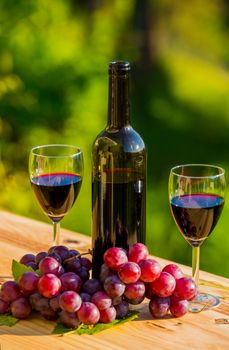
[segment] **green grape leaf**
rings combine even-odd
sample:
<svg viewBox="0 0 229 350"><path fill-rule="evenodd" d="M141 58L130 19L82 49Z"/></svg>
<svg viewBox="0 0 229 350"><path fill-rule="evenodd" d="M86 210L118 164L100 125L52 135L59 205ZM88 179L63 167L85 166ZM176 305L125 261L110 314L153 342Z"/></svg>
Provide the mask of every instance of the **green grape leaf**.
<svg viewBox="0 0 229 350"><path fill-rule="evenodd" d="M12 274L14 278L14 279L17 283L19 279L23 273L28 272L34 272L33 268L20 263L13 259L11 268L12 270Z"/></svg>
<svg viewBox="0 0 229 350"><path fill-rule="evenodd" d="M81 335L85 334L90 335L96 334L100 332L110 328L114 326L120 325L127 322L131 321L137 318L139 313L135 311L131 311L127 316L121 319L118 319L113 321L109 323L98 323L92 326L90 325L81 324L76 328L67 328L64 326L59 322L58 321L56 325L52 332L52 334L59 335L67 335L76 334Z"/></svg>
<svg viewBox="0 0 229 350"><path fill-rule="evenodd" d="M64 335L69 333L69 334L71 333L75 333L76 329L77 328L69 328L65 327L62 323L58 321L55 326L52 332L52 334L57 335Z"/></svg>
<svg viewBox="0 0 229 350"><path fill-rule="evenodd" d="M15 325L15 324L20 320L16 318L11 315L7 314L3 314L1 315L0 316L0 326L5 325L5 326L9 326L10 327Z"/></svg>

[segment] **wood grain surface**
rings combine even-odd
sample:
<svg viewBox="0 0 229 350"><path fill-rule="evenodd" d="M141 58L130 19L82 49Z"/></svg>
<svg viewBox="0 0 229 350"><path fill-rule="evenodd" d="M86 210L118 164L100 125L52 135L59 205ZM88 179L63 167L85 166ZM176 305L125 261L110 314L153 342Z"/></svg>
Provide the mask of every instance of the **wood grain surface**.
<svg viewBox="0 0 229 350"><path fill-rule="evenodd" d="M178 350L189 349L214 350L229 349L229 323L217 324L215 320L223 320L229 322L229 283L228 279L200 271L201 289L221 297L220 305L212 309L203 311L197 314L189 313L180 318L153 319L148 310L148 301L146 300L136 308L140 311L138 319L102 332L96 335L81 335L58 336L50 335L55 323L34 315L27 320L20 321L14 327L0 326L0 350L37 350L66 350L70 349L89 350L120 350L124 349L139 350L157 349L167 350L174 349ZM52 226L47 224L1 211L0 216L0 275L6 276L11 274L11 264L13 258L19 260L22 255L29 252L36 253L43 250L47 250L52 244ZM90 237L62 229L61 234L63 244L81 251L87 251L91 243ZM190 267L180 265L184 272L190 275ZM163 266L169 261L155 257Z"/></svg>

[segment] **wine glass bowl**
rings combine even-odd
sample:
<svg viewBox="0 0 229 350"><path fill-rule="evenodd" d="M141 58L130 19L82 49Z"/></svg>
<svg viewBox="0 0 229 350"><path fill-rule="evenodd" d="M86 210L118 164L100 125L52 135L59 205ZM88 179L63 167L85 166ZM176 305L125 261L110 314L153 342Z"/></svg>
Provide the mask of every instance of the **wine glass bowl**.
<svg viewBox="0 0 229 350"><path fill-rule="evenodd" d="M56 144L35 147L31 150L29 160L29 168L30 180L33 191L43 211L52 221L54 225L54 239L56 244L59 244L59 222L69 211L72 207L79 193L81 187L83 174L83 157L81 149L75 146Z"/></svg>
<svg viewBox="0 0 229 350"><path fill-rule="evenodd" d="M181 233L186 240L192 247L193 252L192 257L192 275L198 287L199 276L199 261L200 245L204 242L214 229L223 210L226 184L225 179L225 172L223 168L211 165L199 164L188 164L173 167L170 172L169 181L169 199L171 211L175 222ZM204 301L209 303L209 307L215 305L219 302L215 297L206 294L201 296L201 292L197 294L193 311L198 311L198 307L197 303Z"/></svg>

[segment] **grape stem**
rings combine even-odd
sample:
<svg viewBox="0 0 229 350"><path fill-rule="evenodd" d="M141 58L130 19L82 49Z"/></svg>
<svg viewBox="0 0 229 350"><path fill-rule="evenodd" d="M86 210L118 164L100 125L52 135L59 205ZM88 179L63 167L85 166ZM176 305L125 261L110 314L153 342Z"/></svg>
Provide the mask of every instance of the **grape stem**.
<svg viewBox="0 0 229 350"><path fill-rule="evenodd" d="M90 255L88 254L92 255L92 250L90 249L88 249L88 251L84 253L82 253L72 256L74 257L66 258L68 259L64 260L64 263L74 260L77 258L81 258L79 257L86 255Z"/></svg>
<svg viewBox="0 0 229 350"><path fill-rule="evenodd" d="M83 327L84 323L80 323L80 325L74 329L69 331L70 332L68 332L61 334L60 335L60 336L64 336L69 335L77 333L75 332L77 331Z"/></svg>

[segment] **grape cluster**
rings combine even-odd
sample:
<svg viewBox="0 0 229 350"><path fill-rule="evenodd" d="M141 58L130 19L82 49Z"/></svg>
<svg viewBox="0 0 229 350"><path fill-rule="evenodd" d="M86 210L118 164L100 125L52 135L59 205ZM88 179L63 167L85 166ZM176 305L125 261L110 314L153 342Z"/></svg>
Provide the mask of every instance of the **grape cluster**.
<svg viewBox="0 0 229 350"><path fill-rule="evenodd" d="M189 301L195 297L197 291L194 281L190 278L184 276L180 267L175 264L168 264L162 269L158 261L149 257L149 253L147 247L141 243L136 243L132 245L127 253L121 248L114 247L107 250L104 255L104 263L101 268L100 279L104 284L104 289L111 298L121 298L122 302L135 305L141 303L145 297L149 299L149 310L153 317L161 318L167 315L169 311L175 317L183 316L189 310Z"/></svg>
<svg viewBox="0 0 229 350"><path fill-rule="evenodd" d="M146 296L150 300L149 309L153 317L163 317L170 311L173 316L183 316L188 310L188 303L196 294L196 288L192 279L184 277L180 268L174 264L167 265L162 269L160 265L156 260L149 258L149 253L147 247L141 243L135 243L130 247L128 252L121 248L115 247L109 248L104 255L104 263L101 267L99 279L89 277L92 265L90 259L81 255L78 251L69 249L64 246L53 246L46 252L40 252L36 255L26 254L20 260L21 264L32 267L33 271L25 272L21 275L18 281L7 281L3 283L0 293L0 314L10 312L14 316L20 319L26 319L33 310L40 312L45 319L52 320L58 320L66 326L73 328L82 323L90 325L99 322L108 323L116 319L125 317L129 312L129 304L135 305L141 303Z"/></svg>
<svg viewBox="0 0 229 350"><path fill-rule="evenodd" d="M20 260L21 264L31 267L34 271L25 272L21 275L18 281L7 281L3 283L0 293L0 314L6 313L10 313L17 318L26 320L33 310L38 311L45 319L52 320L58 320L69 327L75 327L82 322L78 314L83 306L84 300L88 298L88 294L84 292L84 288L90 276L91 262L88 258L81 256L77 250L71 250L64 246L53 246L46 252L40 252L36 255L30 254L25 254Z"/></svg>

